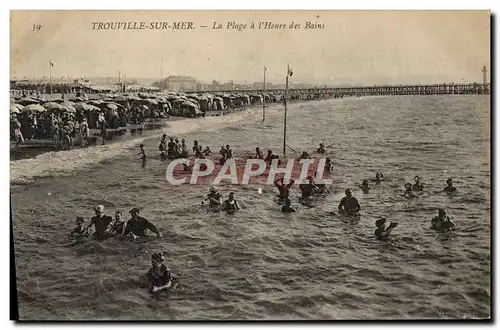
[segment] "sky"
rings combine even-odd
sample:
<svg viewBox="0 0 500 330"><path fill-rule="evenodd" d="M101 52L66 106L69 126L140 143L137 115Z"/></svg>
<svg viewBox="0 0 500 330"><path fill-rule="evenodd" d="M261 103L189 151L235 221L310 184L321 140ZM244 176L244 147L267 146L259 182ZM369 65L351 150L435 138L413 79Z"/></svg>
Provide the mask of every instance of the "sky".
<svg viewBox="0 0 500 330"><path fill-rule="evenodd" d="M288 62L294 73L292 80L296 83L329 84L387 84L462 82L482 81L481 66L490 67L490 13L486 11L11 11L11 78L38 77L49 76L49 61L53 61L52 75L78 77L117 77L119 71L128 77L157 78L173 75L188 75L206 82L212 81L259 82L263 81L263 67L267 66L266 81L283 84ZM194 30L149 30L92 30L93 22L131 22L144 23L166 22L170 26L175 22L193 22ZM286 24L286 29L274 30L250 29L251 22L271 22L275 24ZM226 28L229 22L248 25L243 31ZM324 25L323 29L303 29L306 22ZM301 25L301 29L287 29L292 22ZM222 29L213 30L214 22L222 24Z"/></svg>

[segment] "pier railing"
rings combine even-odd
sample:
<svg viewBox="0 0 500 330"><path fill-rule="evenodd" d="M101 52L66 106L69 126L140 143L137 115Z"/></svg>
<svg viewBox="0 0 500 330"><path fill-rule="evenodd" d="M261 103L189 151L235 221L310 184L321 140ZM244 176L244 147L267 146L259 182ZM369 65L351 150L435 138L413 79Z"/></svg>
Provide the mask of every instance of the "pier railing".
<svg viewBox="0 0 500 330"><path fill-rule="evenodd" d="M290 88L288 92L291 96L295 95L334 96L332 95L353 96L366 96L389 95L448 95L481 94L490 95L490 84L452 84L418 85L390 85L374 86L352 87L296 88ZM243 93L259 94L266 93L284 93L285 89L269 89L265 90L259 89L251 89L229 90L208 90L196 91L199 93L207 92L208 93L228 93L226 94Z"/></svg>

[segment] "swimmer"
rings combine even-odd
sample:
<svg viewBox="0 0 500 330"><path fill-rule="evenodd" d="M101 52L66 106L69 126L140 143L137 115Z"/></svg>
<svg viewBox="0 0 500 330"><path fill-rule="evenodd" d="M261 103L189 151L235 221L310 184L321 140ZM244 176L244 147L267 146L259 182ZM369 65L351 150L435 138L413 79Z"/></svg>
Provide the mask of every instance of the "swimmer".
<svg viewBox="0 0 500 330"><path fill-rule="evenodd" d="M384 177L382 173L380 172L376 172L375 179L370 180L373 182L379 183L383 181L383 177Z"/></svg>
<svg viewBox="0 0 500 330"><path fill-rule="evenodd" d="M194 140L194 143L192 148L193 154L197 155L195 154L200 150L201 150L200 146L197 140Z"/></svg>
<svg viewBox="0 0 500 330"><path fill-rule="evenodd" d="M323 154L326 152L325 147L324 149L324 144L322 143L320 143L319 147L316 152L316 153Z"/></svg>
<svg viewBox="0 0 500 330"><path fill-rule="evenodd" d="M170 158L176 158L177 156L176 148L176 144L173 137L170 137L170 140L167 145L168 150L167 150L169 159Z"/></svg>
<svg viewBox="0 0 500 330"><path fill-rule="evenodd" d="M377 220L376 219L375 225L377 228L374 233L377 239L382 240L387 240L391 232L398 224L397 222L391 222L389 226L387 228L386 225L386 219L383 217Z"/></svg>
<svg viewBox="0 0 500 330"><path fill-rule="evenodd" d="M226 201L225 200L222 206L222 211L226 211L226 212L231 214L234 213L238 210L240 210L240 208L238 203L234 198L234 192L230 192L228 198Z"/></svg>
<svg viewBox="0 0 500 330"><path fill-rule="evenodd" d="M163 158L165 158L167 154L167 135L165 134L164 133L160 142L159 147L160 156Z"/></svg>
<svg viewBox="0 0 500 330"><path fill-rule="evenodd" d="M71 231L70 236L72 238L79 238L85 236L87 236L88 233L86 231L84 227L84 218L80 216L79 215L76 219L76 227Z"/></svg>
<svg viewBox="0 0 500 330"><path fill-rule="evenodd" d="M109 230L109 234L113 236L123 235L125 228L126 223L123 219L123 214L122 212L117 210L115 213L115 219L113 223L111 225Z"/></svg>
<svg viewBox="0 0 500 330"><path fill-rule="evenodd" d="M256 159L264 159L264 157L262 153L262 152L259 147L256 147L255 152L255 154L253 158Z"/></svg>
<svg viewBox="0 0 500 330"><path fill-rule="evenodd" d="M184 137L181 141L181 143L179 149L180 153L180 157L182 157L186 158L188 155L188 148L186 144L185 145L185 140Z"/></svg>
<svg viewBox="0 0 500 330"><path fill-rule="evenodd" d="M416 197L416 196L413 192L411 183L407 182L404 187L406 189L403 195L403 197L412 198Z"/></svg>
<svg viewBox="0 0 500 330"><path fill-rule="evenodd" d="M169 288L176 282L176 278L172 276L170 269L165 265L165 259L162 253L153 253L151 257L152 268L150 268L146 275L150 286L151 291L154 293Z"/></svg>
<svg viewBox="0 0 500 330"><path fill-rule="evenodd" d="M359 203L355 197L352 197L352 193L350 189L346 189L345 194L346 196L342 198L338 206L338 210L349 215L357 215L361 208L359 204Z"/></svg>
<svg viewBox="0 0 500 330"><path fill-rule="evenodd" d="M99 205L94 208L95 214L91 219L89 225L83 230L87 233L89 229L93 226L95 227L94 237L99 240L106 238L109 225L112 221L112 217L104 215L104 205Z"/></svg>
<svg viewBox="0 0 500 330"><path fill-rule="evenodd" d="M415 176L414 179L415 183L413 184L412 189L415 192L420 192L424 191L424 186L421 182L420 184L420 180L419 176Z"/></svg>
<svg viewBox="0 0 500 330"><path fill-rule="evenodd" d="M314 181L312 177L313 176L309 176L306 178L308 182L303 184L300 184L299 187L300 192L301 190L302 196L301 194L301 199L305 201L309 199L315 190L317 190L317 188L315 184L312 182Z"/></svg>
<svg viewBox="0 0 500 330"><path fill-rule="evenodd" d="M146 231L149 230L156 234L157 237L161 239L162 235L156 227L151 222L144 218L138 215L140 211L138 208L134 208L129 211L131 215L131 219L127 223L123 235L131 235L135 239L140 236L146 236Z"/></svg>
<svg viewBox="0 0 500 330"><path fill-rule="evenodd" d="M326 172L331 172L333 168L333 166L331 162L331 159L328 157L327 157L325 162L325 166L324 168Z"/></svg>
<svg viewBox="0 0 500 330"><path fill-rule="evenodd" d="M302 154L299 158L299 160L304 159L311 159L311 156L305 151L304 150Z"/></svg>
<svg viewBox="0 0 500 330"><path fill-rule="evenodd" d="M233 158L233 151L231 149L229 143L228 146L227 144L225 148L226 152L226 160L229 159Z"/></svg>
<svg viewBox="0 0 500 330"><path fill-rule="evenodd" d="M288 198L289 198L290 189L294 183L294 180L290 180L290 182L289 183L285 185L284 183L284 179L283 177L274 181L274 184L278 190L279 194L278 196L280 200L280 202L282 202Z"/></svg>
<svg viewBox="0 0 500 330"><path fill-rule="evenodd" d="M367 194L368 194L370 189L369 185L368 180L364 179L362 182L361 186L360 187L366 195Z"/></svg>
<svg viewBox="0 0 500 330"><path fill-rule="evenodd" d="M205 199L202 203L206 200L210 201L209 202L210 207L220 207L222 204L222 195L215 187L211 187L207 196Z"/></svg>
<svg viewBox="0 0 500 330"><path fill-rule="evenodd" d="M297 211L291 206L291 201L288 197L286 200L285 198L285 205L282 206L281 211L283 213L292 213Z"/></svg>
<svg viewBox="0 0 500 330"><path fill-rule="evenodd" d="M443 189L443 192L450 193L455 193L457 192L457 188L453 186L453 183L452 178L448 178L446 181L447 186Z"/></svg>
<svg viewBox="0 0 500 330"><path fill-rule="evenodd" d="M204 152L202 152L204 156L208 156L212 154L212 151L211 151L209 146L205 146L207 147L202 151Z"/></svg>
<svg viewBox="0 0 500 330"><path fill-rule="evenodd" d="M438 212L438 216L434 217L431 222L431 226L430 229L433 229L437 231L442 231L451 230L455 228L455 225L447 215L445 210L443 209L439 209Z"/></svg>

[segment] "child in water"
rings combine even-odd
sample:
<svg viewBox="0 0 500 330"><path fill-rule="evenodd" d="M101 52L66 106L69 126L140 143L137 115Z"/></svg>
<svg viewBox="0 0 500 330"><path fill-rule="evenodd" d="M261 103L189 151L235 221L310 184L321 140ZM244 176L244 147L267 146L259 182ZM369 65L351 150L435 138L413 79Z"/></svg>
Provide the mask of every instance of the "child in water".
<svg viewBox="0 0 500 330"><path fill-rule="evenodd" d="M387 228L386 225L386 219L382 217L381 219L376 220L375 224L377 228L375 231L375 235L377 239L382 240L387 240L391 232L398 224L397 222L391 222L389 226Z"/></svg>
<svg viewBox="0 0 500 330"><path fill-rule="evenodd" d="M85 236L87 236L87 233L84 227L84 218L80 216L79 215L76 219L76 227L71 231L70 236L72 238L77 238Z"/></svg>
<svg viewBox="0 0 500 330"><path fill-rule="evenodd" d="M146 275L152 292L157 292L172 287L176 282L176 278L172 276L170 269L164 263L165 259L162 253L153 253L151 257L152 266L149 270Z"/></svg>

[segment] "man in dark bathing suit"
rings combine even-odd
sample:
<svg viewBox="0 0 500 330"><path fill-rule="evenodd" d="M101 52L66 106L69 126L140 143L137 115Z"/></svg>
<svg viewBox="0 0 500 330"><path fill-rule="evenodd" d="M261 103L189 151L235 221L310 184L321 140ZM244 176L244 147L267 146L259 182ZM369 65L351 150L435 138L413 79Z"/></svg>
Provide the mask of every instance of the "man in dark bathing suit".
<svg viewBox="0 0 500 330"><path fill-rule="evenodd" d="M265 157L264 161L270 164L273 158L273 155L272 150L268 150L267 156Z"/></svg>
<svg viewBox="0 0 500 330"><path fill-rule="evenodd" d="M424 190L424 186L420 181L420 180L419 176L415 176L414 179L415 183L413 184L412 189L415 192L423 192Z"/></svg>
<svg viewBox="0 0 500 330"><path fill-rule="evenodd" d="M455 193L457 192L457 188L453 186L453 183L452 178L448 178L446 181L447 186L443 189L443 192L450 193Z"/></svg>
<svg viewBox="0 0 500 330"><path fill-rule="evenodd" d="M355 197L352 197L352 194L350 189L346 189L345 194L346 196L342 198L338 206L338 210L349 215L358 215L358 213L361 209L359 203Z"/></svg>
<svg viewBox="0 0 500 330"><path fill-rule="evenodd" d="M87 232L93 225L95 228L95 232L93 236L98 240L102 240L107 238L108 236L106 232L109 226L113 219L109 216L104 215L104 205L97 205L94 209L96 215L92 217L90 222L88 226L86 227L85 232Z"/></svg>
<svg viewBox="0 0 500 330"><path fill-rule="evenodd" d="M264 157L262 153L262 152L259 147L256 147L255 152L255 156L250 158L257 159L264 159Z"/></svg>
<svg viewBox="0 0 500 330"><path fill-rule="evenodd" d="M158 229L150 222L146 219L142 217L138 216L140 210L138 208L134 208L129 212L131 215L131 219L127 223L123 235L127 235L131 234L134 238L146 236L146 232L148 229L155 233L158 238L161 238L162 236Z"/></svg>
<svg viewBox="0 0 500 330"><path fill-rule="evenodd" d="M299 158L299 160L306 159L312 159L310 155L305 151L304 150L302 154Z"/></svg>
<svg viewBox="0 0 500 330"><path fill-rule="evenodd" d="M325 162L325 166L324 168L326 172L331 172L331 171L333 167L332 162L331 164L331 159L328 157L327 157Z"/></svg>
<svg viewBox="0 0 500 330"><path fill-rule="evenodd" d="M170 141L169 141L167 146L168 148L167 153L168 151L168 157L169 159L173 159L177 157L176 147L176 143L174 142L174 138L172 137L170 137Z"/></svg>
<svg viewBox="0 0 500 330"><path fill-rule="evenodd" d="M291 206L291 201L288 197L285 201L285 204L282 206L281 211L283 213L292 213L297 211Z"/></svg>
<svg viewBox="0 0 500 330"><path fill-rule="evenodd" d="M294 183L294 180L290 180L290 182L289 183L285 185L284 183L284 179L283 177L274 181L274 185L275 185L279 192L278 198L279 197L279 202L284 202L285 200L289 198L290 189Z"/></svg>
<svg viewBox="0 0 500 330"><path fill-rule="evenodd" d="M301 192L302 193L301 198L303 201L307 201L311 196L316 189L317 191L317 188L315 184L313 183L314 181L312 176L308 176L307 179L308 182L303 184L301 184L299 185L299 189Z"/></svg>

